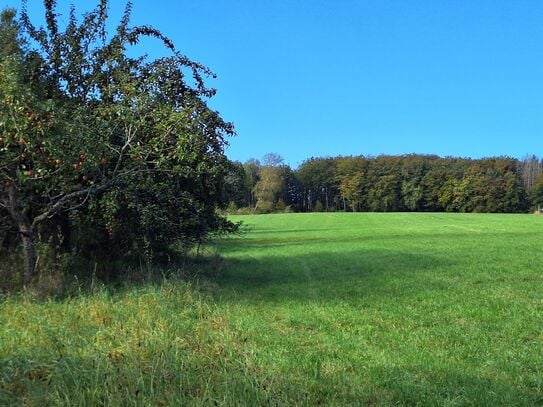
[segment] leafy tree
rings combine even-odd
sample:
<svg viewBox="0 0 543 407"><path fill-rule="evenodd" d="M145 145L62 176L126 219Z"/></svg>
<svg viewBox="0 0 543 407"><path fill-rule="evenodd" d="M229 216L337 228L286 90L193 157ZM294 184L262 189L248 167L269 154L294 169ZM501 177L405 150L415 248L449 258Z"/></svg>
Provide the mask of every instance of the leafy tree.
<svg viewBox="0 0 543 407"><path fill-rule="evenodd" d="M179 240L193 244L221 229L231 229L232 225L216 215L215 209L220 200L227 161L224 155L225 137L234 134L233 127L207 106L206 100L216 92L204 85L204 77L213 75L208 69L179 53L170 40L150 26L130 27L131 6L128 2L123 16L114 33L108 37L106 28L108 1L103 0L78 23L73 7L65 29L61 30L54 0L44 0L46 27L35 28L24 9L22 15L22 32L35 49L9 52L0 60L0 131L2 135L0 163L0 206L7 209L21 236L25 257L25 278L27 282L34 276L36 232L59 216L68 216L72 227L84 231L98 227L94 240L81 238L71 242L93 249L98 245L112 253L145 253L148 258L158 249ZM171 52L171 56L150 61L127 56L127 49L146 36L156 38ZM2 45L15 24L12 16L2 20Z"/></svg>
<svg viewBox="0 0 543 407"><path fill-rule="evenodd" d="M301 211L304 209L299 205L302 201L302 186L294 171L287 165L281 165L281 177L283 181L283 186L278 195L278 204L276 207L279 211L279 206L283 206L283 210L296 210Z"/></svg>
<svg viewBox="0 0 543 407"><path fill-rule="evenodd" d="M527 155L519 162L520 168L520 172L523 184L526 190L529 190L543 172L543 161L534 155Z"/></svg>
<svg viewBox="0 0 543 407"><path fill-rule="evenodd" d="M245 173L245 177L246 183L245 188L248 192L247 199L249 207L254 208L256 205L256 198L254 194L254 190L255 186L259 179L259 171L261 165L259 161L254 159L251 159L243 164L243 166Z"/></svg>
<svg viewBox="0 0 543 407"><path fill-rule="evenodd" d="M441 202L440 201L440 191L444 184L448 178L446 169L434 162L434 165L426 172L421 180L420 186L422 189L422 205L425 211L440 211L444 210Z"/></svg>
<svg viewBox="0 0 543 407"><path fill-rule="evenodd" d="M303 201L302 208L306 211L328 211L332 209L333 203L333 198L337 193L336 160L328 158L310 158L302 163L296 172L297 177L301 183L303 195ZM315 207L318 200L321 204L322 208Z"/></svg>
<svg viewBox="0 0 543 407"><path fill-rule="evenodd" d="M418 211L422 209L423 190L419 183L415 180L403 180L401 187L401 194L404 206L409 210L414 211Z"/></svg>
<svg viewBox="0 0 543 407"><path fill-rule="evenodd" d="M520 212L526 210L526 193L522 187L521 180L517 173L517 164L515 160L504 158L492 158L479 160L465 161L462 177L451 176L441 187L439 201L446 211L472 212Z"/></svg>
<svg viewBox="0 0 543 407"><path fill-rule="evenodd" d="M253 189L257 201L254 209L255 211L259 210L265 212L269 212L273 211L280 192L284 188L283 168L283 158L277 154L269 153L264 156L261 167L259 169L259 181L255 184L254 191Z"/></svg>
<svg viewBox="0 0 543 407"><path fill-rule="evenodd" d="M342 199L347 202L353 211L357 211L361 210L365 193L364 187L365 183L367 165L363 157L343 157L338 160L336 165L337 173L338 188ZM343 210L347 210L345 206Z"/></svg>
<svg viewBox="0 0 543 407"><path fill-rule="evenodd" d="M377 211L382 211L386 212L391 211L398 211L400 208L400 184L397 175L384 175L379 178L369 191L368 196L370 210Z"/></svg>
<svg viewBox="0 0 543 407"><path fill-rule="evenodd" d="M529 191L530 200L539 212L543 206L543 175L540 175L535 181L531 187Z"/></svg>
<svg viewBox="0 0 543 407"><path fill-rule="evenodd" d="M402 180L401 187L401 195L403 206L407 209L413 211L420 211L424 209L424 192L422 182L424 176L428 170L429 164L431 161L431 157L413 155L409 155L402 158L401 175Z"/></svg>
<svg viewBox="0 0 543 407"><path fill-rule="evenodd" d="M236 208L241 207L245 207L249 205L249 203L251 188L247 179L247 174L243 165L239 162L229 162L229 169L224 179L224 195L223 200L229 204L233 203Z"/></svg>

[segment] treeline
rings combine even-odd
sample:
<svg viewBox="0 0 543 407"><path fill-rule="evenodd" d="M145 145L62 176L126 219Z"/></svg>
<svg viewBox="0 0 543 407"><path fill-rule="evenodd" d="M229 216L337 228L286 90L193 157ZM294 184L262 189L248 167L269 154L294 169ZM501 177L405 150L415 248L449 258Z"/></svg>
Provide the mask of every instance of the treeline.
<svg viewBox="0 0 543 407"><path fill-rule="evenodd" d="M234 162L226 179L225 200L229 202L229 211L233 213L262 213L286 210L300 212L345 211L370 211L471 212L520 213L535 209L543 203L543 161L535 156L528 156L521 160L505 157L474 159L448 157L444 158L433 155L415 155L365 157L361 156L344 156L329 158L310 158L294 170L284 163L283 159L278 154L268 154L260 161L252 159L244 163Z"/></svg>

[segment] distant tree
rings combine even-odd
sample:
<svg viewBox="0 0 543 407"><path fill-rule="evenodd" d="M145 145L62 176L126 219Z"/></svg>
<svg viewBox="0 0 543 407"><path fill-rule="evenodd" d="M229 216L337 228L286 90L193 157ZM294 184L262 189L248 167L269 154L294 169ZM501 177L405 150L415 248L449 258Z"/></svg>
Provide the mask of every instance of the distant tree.
<svg viewBox="0 0 543 407"><path fill-rule="evenodd" d="M439 189L437 196L439 205L442 210L446 212L459 212L458 207L456 199L458 187L460 182L454 178L449 178L443 183Z"/></svg>
<svg viewBox="0 0 543 407"><path fill-rule="evenodd" d="M227 204L232 203L237 207L245 207L249 205L250 201L251 188L252 188L247 179L247 174L243 165L239 162L229 162L228 167L228 171L225 175L223 189L223 201Z"/></svg>
<svg viewBox="0 0 543 407"><path fill-rule="evenodd" d="M317 201L320 201L325 211L331 210L333 206L334 198L338 193L337 188L338 181L336 175L337 170L336 166L337 160L329 158L310 158L302 163L296 172L296 176L299 180L301 185L302 198L302 209L310 212L317 209L315 206Z"/></svg>
<svg viewBox="0 0 543 407"><path fill-rule="evenodd" d="M440 191L440 202L446 211L471 212L523 212L526 208L526 193L522 187L520 179L516 171L517 165L516 161L508 158L490 158L467 162L461 180L454 177L447 180Z"/></svg>
<svg viewBox="0 0 543 407"><path fill-rule="evenodd" d="M422 209L423 191L422 187L417 180L404 180L401 185L401 193L403 204L408 210L415 211L419 211Z"/></svg>
<svg viewBox="0 0 543 407"><path fill-rule="evenodd" d="M282 166L284 162L283 158L279 155L270 153L265 155L263 158L261 167L259 169L259 179L255 185L253 190L256 198L256 204L254 208L255 211L260 210L260 211L269 212L273 211L278 198L278 195L284 186L283 171Z"/></svg>
<svg viewBox="0 0 543 407"><path fill-rule="evenodd" d="M538 159L535 155L526 155L519 163L520 168L520 172L522 179L523 185L526 190L529 190L543 172L543 160Z"/></svg>
<svg viewBox="0 0 543 407"><path fill-rule="evenodd" d="M392 211L405 210L402 206L401 192L402 176L401 174L403 157L383 156L378 156L371 161L368 177L370 181L368 192L368 209L374 211Z"/></svg>
<svg viewBox="0 0 543 407"><path fill-rule="evenodd" d="M422 189L422 204L421 204L425 211L443 211L444 207L440 201L440 190L448 179L447 170L443 167L439 161L435 161L432 165L430 169L426 172L421 180L420 185Z"/></svg>
<svg viewBox="0 0 543 407"><path fill-rule="evenodd" d="M540 175L535 181L529 190L529 196L533 206L540 211L543 207L543 175Z"/></svg>
<svg viewBox="0 0 543 407"><path fill-rule="evenodd" d="M405 208L412 211L419 211L424 210L424 187L422 182L425 175L428 170L432 157L412 155L408 155L401 158L401 193L402 203Z"/></svg>
<svg viewBox="0 0 543 407"><path fill-rule="evenodd" d="M386 212L391 211L396 211L400 210L400 184L398 175L390 174L392 175L384 175L378 178L377 182L370 188L368 195L369 209L375 211L382 211Z"/></svg>
<svg viewBox="0 0 543 407"><path fill-rule="evenodd" d="M245 189L247 192L247 199L249 207L254 208L256 204L256 198L254 194L254 190L255 186L259 179L259 171L261 165L259 161L254 159L251 159L243 164L243 166L245 173L245 183L246 181Z"/></svg>
<svg viewBox="0 0 543 407"><path fill-rule="evenodd" d="M262 161L262 166L271 167L279 167L283 165L284 165L284 158L280 155L276 153L268 153L263 156Z"/></svg>
<svg viewBox="0 0 543 407"><path fill-rule="evenodd" d="M300 181L293 170L288 165L284 164L281 167L281 179L284 181L281 189L278 193L278 204L281 200L285 207L284 209L299 211L303 211L302 203L303 191Z"/></svg>
<svg viewBox="0 0 543 407"><path fill-rule="evenodd" d="M362 157L340 157L336 162L336 176L340 195L344 202L344 210L347 210L345 203L354 211L360 211L364 205L367 165L366 160Z"/></svg>

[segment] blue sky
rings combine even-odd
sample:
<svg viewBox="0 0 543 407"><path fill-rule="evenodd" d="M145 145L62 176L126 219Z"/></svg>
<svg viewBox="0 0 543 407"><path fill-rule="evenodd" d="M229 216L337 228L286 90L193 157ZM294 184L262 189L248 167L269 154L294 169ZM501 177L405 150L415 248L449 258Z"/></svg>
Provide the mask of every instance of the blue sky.
<svg viewBox="0 0 543 407"><path fill-rule="evenodd" d="M455 1L433 0L335 0L200 0L196 1L166 0L134 0L133 24L151 24L171 38L183 53L211 68L219 77L210 83L219 93L210 103L225 119L234 122L238 135L231 139L227 154L232 159L243 161L270 152L280 153L293 167L312 156L362 155L422 153L450 156L478 157L501 155L520 157L527 153L543 154L543 1L459 0ZM163 53L157 41L147 41L143 45L151 57ZM113 20L120 15L125 2L112 0L111 12ZM37 16L41 1L29 0L30 13ZM94 1L73 1L79 10L94 6ZM20 6L19 0L0 0L0 5ZM63 11L70 1L59 0L59 10Z"/></svg>

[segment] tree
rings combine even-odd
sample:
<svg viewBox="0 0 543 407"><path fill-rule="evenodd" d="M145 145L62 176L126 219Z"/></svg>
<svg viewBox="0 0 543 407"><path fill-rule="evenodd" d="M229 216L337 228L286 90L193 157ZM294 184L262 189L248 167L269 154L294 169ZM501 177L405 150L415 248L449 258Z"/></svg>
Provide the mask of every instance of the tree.
<svg viewBox="0 0 543 407"><path fill-rule="evenodd" d="M245 173L245 177L246 183L245 188L248 192L247 198L248 206L254 208L256 205L256 198L254 192L255 186L259 179L259 174L261 163L255 159L251 159L243 164L243 166Z"/></svg>
<svg viewBox="0 0 543 407"><path fill-rule="evenodd" d="M281 167L280 176L282 180L282 187L277 194L277 199L276 210L301 210L300 205L302 194L302 189L299 180L293 170L287 165L282 165Z"/></svg>
<svg viewBox="0 0 543 407"><path fill-rule="evenodd" d="M1 55L0 98L0 149L0 206L7 209L22 238L25 258L25 281L31 281L35 267L35 244L38 229L62 214L69 215L72 227L88 228L90 223L103 226L102 245L114 249L116 244L128 250L144 252L150 257L155 249L176 241L199 242L209 234L232 225L216 215L215 209L221 198L222 180L227 170L225 151L226 137L234 134L233 127L207 106L206 99L214 95L216 91L205 86L204 77L214 75L204 66L192 61L177 51L171 41L150 26L130 27L131 3L127 4L124 14L113 35L108 36L106 28L108 1L103 0L78 23L73 6L65 29L61 31L54 0L44 0L46 28L35 28L23 8L21 31L33 49L23 51L21 47ZM127 56L127 48L146 36L156 38L171 52L171 56L151 61ZM2 45L14 31L15 22L12 15L2 19ZM186 78L189 73L192 77L193 86Z"/></svg>
<svg viewBox="0 0 543 407"><path fill-rule="evenodd" d="M20 72L19 62L22 56L22 40L19 34L20 28L15 19L16 12L12 9L6 9L1 12L0 17L0 90L8 85L7 77L11 76L15 76ZM13 236L17 231L12 224L10 214L6 206L0 204L0 247L11 247L14 241ZM0 156L5 155L5 148L4 144L7 138L7 134L0 134ZM9 183L5 182L0 185L0 190L9 187ZM0 111L4 110L2 105Z"/></svg>
<svg viewBox="0 0 543 407"><path fill-rule="evenodd" d="M384 175L378 178L376 183L371 188L368 193L369 209L375 211L382 211L386 212L391 211L398 211L400 208L400 183L397 175L392 174L390 175Z"/></svg>
<svg viewBox="0 0 543 407"><path fill-rule="evenodd" d="M531 187L529 191L530 200L537 210L540 211L543 206L543 175L540 175L535 181Z"/></svg>
<svg viewBox="0 0 543 407"><path fill-rule="evenodd" d="M520 172L522 179L523 184L526 190L529 190L536 181L543 171L543 161L539 159L534 155L526 155L519 163L520 168Z"/></svg>
<svg viewBox="0 0 543 407"><path fill-rule="evenodd" d="M440 198L440 191L444 184L448 178L447 170L444 167L440 161L435 161L432 166L425 174L422 179L420 185L422 189L422 205L425 211L444 211L443 207L439 200Z"/></svg>
<svg viewBox="0 0 543 407"><path fill-rule="evenodd" d="M365 184L367 172L367 163L363 157L340 157L337 162L336 165L338 188L344 203L343 211L347 209L345 203L348 203L350 207L353 211L360 211L363 204L365 193Z"/></svg>
<svg viewBox="0 0 543 407"><path fill-rule="evenodd" d="M401 188L401 195L404 207L409 210L414 211L419 211L423 210L424 200L424 194L422 181L428 169L428 164L432 157L413 155L407 155L402 158L401 177L402 177Z"/></svg>
<svg viewBox="0 0 543 407"><path fill-rule="evenodd" d="M234 204L236 208L249 206L250 195L252 187L249 186L249 182L247 179L247 174L243 165L239 162L230 162L228 172L224 179L224 201L228 204Z"/></svg>
<svg viewBox="0 0 543 407"><path fill-rule="evenodd" d="M284 185L284 180L282 176L282 167L284 160L279 154L270 153L263 156L262 164L259 170L259 180L255 185L253 190L256 198L256 203L254 211L260 210L266 212L272 212L277 201L278 195Z"/></svg>
<svg viewBox="0 0 543 407"><path fill-rule="evenodd" d="M303 201L302 205L303 209L310 212L317 209L316 206L318 200L321 204L322 208L318 208L327 211L331 209L334 194L337 194L337 190L336 169L335 160L328 158L310 158L302 163L295 174L302 184L303 196Z"/></svg>

